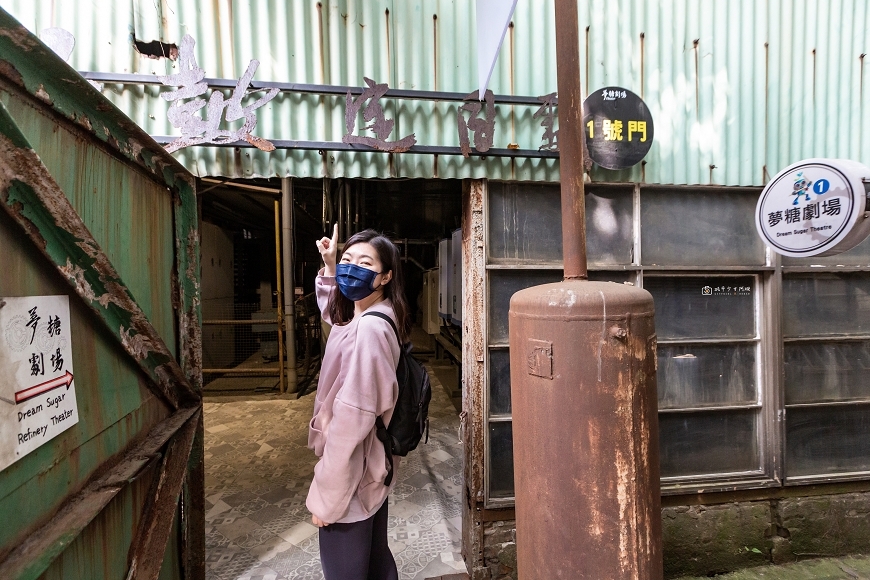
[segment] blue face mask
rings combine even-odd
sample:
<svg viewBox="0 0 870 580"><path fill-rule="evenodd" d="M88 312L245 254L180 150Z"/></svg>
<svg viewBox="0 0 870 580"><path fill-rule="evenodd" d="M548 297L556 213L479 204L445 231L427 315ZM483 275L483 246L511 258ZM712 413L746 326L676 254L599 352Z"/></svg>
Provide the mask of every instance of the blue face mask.
<svg viewBox="0 0 870 580"><path fill-rule="evenodd" d="M336 265L336 272L335 279L341 293L351 301L357 301L365 299L375 291L373 284L375 279L379 273L354 264L344 263L340 263Z"/></svg>

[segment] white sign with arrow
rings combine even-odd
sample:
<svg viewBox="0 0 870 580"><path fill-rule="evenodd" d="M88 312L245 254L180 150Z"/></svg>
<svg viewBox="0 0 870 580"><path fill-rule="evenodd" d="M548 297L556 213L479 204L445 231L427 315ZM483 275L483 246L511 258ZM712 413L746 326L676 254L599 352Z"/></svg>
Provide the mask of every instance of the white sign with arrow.
<svg viewBox="0 0 870 580"><path fill-rule="evenodd" d="M68 296L0 297L0 416L0 471L79 422L74 382Z"/></svg>

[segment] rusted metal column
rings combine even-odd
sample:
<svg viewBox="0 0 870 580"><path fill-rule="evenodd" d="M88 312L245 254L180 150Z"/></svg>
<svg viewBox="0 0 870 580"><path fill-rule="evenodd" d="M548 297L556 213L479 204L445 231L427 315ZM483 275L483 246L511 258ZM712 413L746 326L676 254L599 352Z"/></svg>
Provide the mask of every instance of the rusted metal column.
<svg viewBox="0 0 870 580"><path fill-rule="evenodd" d="M279 393L286 393L285 387L284 340L284 313L282 283L281 242L280 211L280 205L278 200L274 200L275 237L276 261L276 293L278 345L279 381Z"/></svg>
<svg viewBox="0 0 870 580"><path fill-rule="evenodd" d="M564 270L564 279L587 279L584 183L584 141L582 99L580 79L578 16L577 0L555 0L559 135L558 139L560 154L559 169L560 173Z"/></svg>
<svg viewBox="0 0 870 580"><path fill-rule="evenodd" d="M518 579L658 580L662 579L661 528L656 379L656 346L653 299L647 291L628 285L587 281L584 205L582 107L579 78L579 46L577 0L555 0L557 36L564 282L525 289L512 296L509 311L511 395L516 506Z"/></svg>
<svg viewBox="0 0 870 580"><path fill-rule="evenodd" d="M294 195L292 178L282 178L282 199L281 203L282 215L282 244L283 264L284 342L287 362L286 367L286 392L295 393L298 389L298 380L296 370L297 359L295 337L295 283L294 278L295 266L294 237L295 233L294 212Z"/></svg>
<svg viewBox="0 0 870 580"><path fill-rule="evenodd" d="M512 296L509 316L511 385L514 441L518 567L519 579L655 580L662 578L660 500L656 385L656 347L653 300L646 290L609 282L569 281L522 290Z"/></svg>

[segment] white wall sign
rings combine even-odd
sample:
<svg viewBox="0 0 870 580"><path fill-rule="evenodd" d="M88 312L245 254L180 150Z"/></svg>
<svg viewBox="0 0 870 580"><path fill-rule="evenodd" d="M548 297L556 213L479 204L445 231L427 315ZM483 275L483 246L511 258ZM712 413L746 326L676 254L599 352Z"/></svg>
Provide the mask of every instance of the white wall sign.
<svg viewBox="0 0 870 580"><path fill-rule="evenodd" d="M69 301L67 296L3 297L0 302L5 302L0 309L0 418L0 471L25 455L36 449L78 422L78 413L75 393L70 326Z"/></svg>
<svg viewBox="0 0 870 580"><path fill-rule="evenodd" d="M850 249L865 239L870 233L870 215L864 180L870 180L870 168L851 160L814 158L795 163L778 173L764 189L758 201L755 218L757 231L767 245L780 254L793 257L803 257L835 255Z"/></svg>

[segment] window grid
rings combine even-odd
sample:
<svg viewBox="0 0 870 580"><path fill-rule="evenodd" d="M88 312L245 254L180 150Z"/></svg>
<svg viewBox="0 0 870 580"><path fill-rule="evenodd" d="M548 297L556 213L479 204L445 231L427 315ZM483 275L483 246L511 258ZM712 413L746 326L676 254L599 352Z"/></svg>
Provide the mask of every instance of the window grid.
<svg viewBox="0 0 870 580"><path fill-rule="evenodd" d="M641 189L647 189L635 184L633 190L633 199L631 264L589 263L590 275L597 271L625 272L641 288L644 278L649 276L669 278L692 275L700 277L750 275L754 278L755 337L743 339L720 338L681 340L659 339L659 346L687 344L695 345L736 344L753 344L755 355L756 400L751 403L713 407L695 406L673 409L660 409L660 415L701 413L710 411L725 412L755 411L757 427L755 441L758 458L758 469L662 478L663 493L691 493L705 491L775 487L783 485L782 458L785 454L784 428L782 424L787 409L836 407L870 405L870 396L861 400L785 404L782 373L768 368L775 363L781 370L783 345L806 342L821 342L870 341L870 335L858 335L823 337L785 337L777 319L781 310L770 305L782 307L782 276L802 272L819 273L834 270L841 272L870 272L870 266L851 265L845 267L792 264L783 267L781 258L765 247L762 263L721 265L673 266L654 264L642 265L641 224ZM491 463L490 424L511 422L511 413L490 414L490 352L497 350L508 350L508 342L490 341L487 312L483 331L485 335L485 358L484 421L486 437L484 451L486 460L484 484L486 507L503 507L513 504L513 496L492 496L490 492ZM506 263L492 258L487 248L485 264L486 305L489 309L491 275L504 270L539 271L561 271L561 263ZM794 482L867 478L868 470L850 473L825 474L789 478ZM489 187L484 196L484 244L489 249ZM700 189L698 194L721 195L721 188Z"/></svg>

